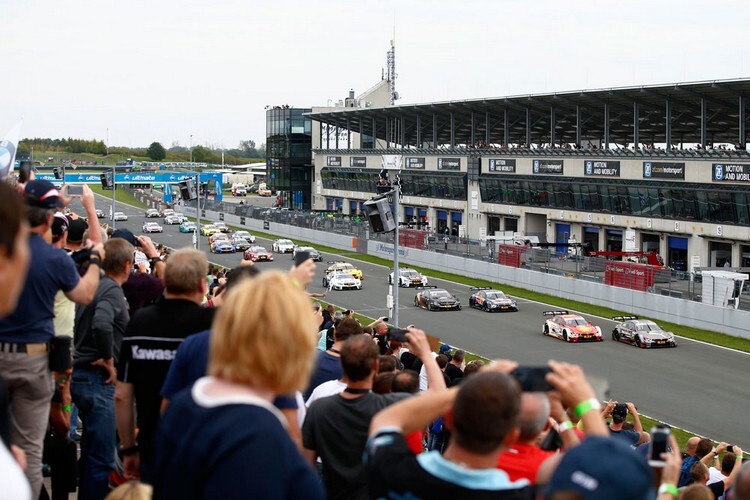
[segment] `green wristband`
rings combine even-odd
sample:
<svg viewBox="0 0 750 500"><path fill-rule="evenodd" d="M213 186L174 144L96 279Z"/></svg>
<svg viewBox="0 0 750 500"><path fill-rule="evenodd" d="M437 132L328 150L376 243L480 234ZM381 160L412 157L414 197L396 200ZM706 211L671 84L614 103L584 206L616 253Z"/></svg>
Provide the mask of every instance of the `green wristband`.
<svg viewBox="0 0 750 500"><path fill-rule="evenodd" d="M592 410L597 410L601 408L599 401L594 398L592 398L579 403L575 408L575 412L578 417L582 418L584 414Z"/></svg>
<svg viewBox="0 0 750 500"><path fill-rule="evenodd" d="M573 429L574 425L571 421L567 420L560 423L558 427L559 432L562 433L567 431Z"/></svg>
<svg viewBox="0 0 750 500"><path fill-rule="evenodd" d="M72 407L69 405L62 405L62 410L65 412L72 412Z"/></svg>
<svg viewBox="0 0 750 500"><path fill-rule="evenodd" d="M662 483L664 484L661 484L658 490L658 494L667 493L668 493L677 498L679 497L679 491L676 485L667 483Z"/></svg>

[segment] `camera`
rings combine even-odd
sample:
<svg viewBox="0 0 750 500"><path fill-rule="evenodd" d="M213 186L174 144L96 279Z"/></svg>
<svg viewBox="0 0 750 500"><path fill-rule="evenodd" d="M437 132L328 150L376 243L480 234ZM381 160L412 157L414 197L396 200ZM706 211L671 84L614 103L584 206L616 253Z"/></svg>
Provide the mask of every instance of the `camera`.
<svg viewBox="0 0 750 500"><path fill-rule="evenodd" d="M393 340L401 342L407 342L406 335L408 332L408 330L391 327L387 332L387 340Z"/></svg>

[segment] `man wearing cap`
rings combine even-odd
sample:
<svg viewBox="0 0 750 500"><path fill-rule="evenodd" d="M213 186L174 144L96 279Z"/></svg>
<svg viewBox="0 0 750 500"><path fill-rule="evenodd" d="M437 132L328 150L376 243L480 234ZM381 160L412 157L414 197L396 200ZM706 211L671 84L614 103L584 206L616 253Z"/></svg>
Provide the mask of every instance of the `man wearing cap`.
<svg viewBox="0 0 750 500"><path fill-rule="evenodd" d="M101 260L104 256L103 246L99 244L92 248L89 270L80 278L73 262L64 251L50 245L52 224L55 211L62 205L60 193L49 181L33 180L26 184L24 194L27 216L31 229L29 243L31 259L28 275L16 310L0 322L0 377L4 378L8 386L13 414L12 441L26 452L28 461L27 476L31 485L34 498L38 496L42 485L41 462L43 442L48 420L53 384L48 365L49 343L55 333L53 322L54 314L53 308L55 295L61 290L74 302L85 305L91 301L98 286Z"/></svg>
<svg viewBox="0 0 750 500"><path fill-rule="evenodd" d="M610 426L610 433L613 438L620 440L632 447L649 442L651 436L644 431L636 408L633 403L616 403L612 408L611 417L612 415L612 422ZM628 413L632 413L633 417L635 430L623 430L623 424L625 423Z"/></svg>

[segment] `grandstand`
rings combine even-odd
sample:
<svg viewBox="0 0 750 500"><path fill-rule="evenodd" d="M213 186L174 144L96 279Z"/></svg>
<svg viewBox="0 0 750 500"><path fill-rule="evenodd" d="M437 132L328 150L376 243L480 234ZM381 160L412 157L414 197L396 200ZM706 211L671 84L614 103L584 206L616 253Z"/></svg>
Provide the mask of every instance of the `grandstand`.
<svg viewBox="0 0 750 500"><path fill-rule="evenodd" d="M746 96L750 93L750 79L591 90L382 107L358 106L312 112L315 161L314 209L357 213L363 201L371 197L384 160L400 162L403 195L401 219L427 221L432 229L477 240L512 230L550 242L585 241L595 250L633 250L658 252L674 269L688 270L697 267L750 267L750 155L747 150ZM346 149L339 147L339 136L316 131L315 127L336 127L344 132Z"/></svg>

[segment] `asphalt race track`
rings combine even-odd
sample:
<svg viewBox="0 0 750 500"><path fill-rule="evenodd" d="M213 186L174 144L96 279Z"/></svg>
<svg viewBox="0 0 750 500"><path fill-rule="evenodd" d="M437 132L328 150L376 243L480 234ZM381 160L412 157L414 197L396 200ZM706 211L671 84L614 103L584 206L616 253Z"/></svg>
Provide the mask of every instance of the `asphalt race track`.
<svg viewBox="0 0 750 500"><path fill-rule="evenodd" d="M413 324L447 343L490 358L509 358L527 366L545 365L549 358L581 364L589 375L609 380L611 398L621 401L632 401L642 413L698 434L750 449L750 433L747 429L746 417L750 404L750 384L746 383L750 369L750 355L681 338L677 338L678 348L647 350L613 341L610 335L615 322L594 317L589 319L602 328L604 341L600 343L569 344L541 334L544 319L542 312L556 307L518 299L519 313L486 313L468 307L469 288L465 286L430 278L430 284L445 288L461 300L463 310L431 312L414 307L414 289L401 288L399 294L400 325ZM386 300L389 269L364 262L351 261L364 272L363 291L330 291L324 300L371 317L387 316ZM192 245L192 235L179 233L178 226L164 225L164 234L152 234L153 239L170 247L179 248ZM137 235L141 234L145 211L119 203L117 209L127 214L130 221L117 223L117 227L127 227ZM228 267L237 266L241 259L241 253L220 255L210 254L206 237L201 237L201 249L207 252L210 261ZM259 269L268 268L289 269L292 263L291 254L274 254L275 262L257 264ZM318 274L309 291L325 292L320 280L327 261L338 260L332 254L323 254L323 263L318 265ZM110 201L99 197L97 201L108 215ZM271 241L259 238L255 242L271 250Z"/></svg>

